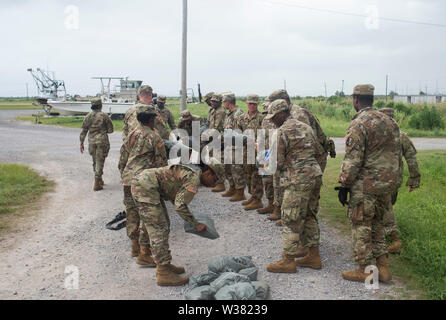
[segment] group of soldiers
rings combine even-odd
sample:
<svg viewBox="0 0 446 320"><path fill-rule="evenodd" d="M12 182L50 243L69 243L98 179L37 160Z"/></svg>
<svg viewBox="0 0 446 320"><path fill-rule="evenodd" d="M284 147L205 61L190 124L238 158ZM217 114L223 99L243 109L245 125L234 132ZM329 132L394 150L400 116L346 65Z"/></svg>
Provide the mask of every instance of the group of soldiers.
<svg viewBox="0 0 446 320"><path fill-rule="evenodd" d="M124 119L123 138L118 167L121 173L127 222L127 234L132 242L131 254L139 265L156 268L157 284L163 286L179 286L188 283L184 267L173 265L168 243L170 221L164 201L171 200L177 213L201 233L208 227L196 220L188 208L200 185L211 187L213 192L225 192L221 195L233 202L241 201L246 211L256 210L260 214L269 214L268 219L282 227L282 259L267 266L267 271L277 273L295 273L298 267L321 269L322 265L319 249L320 233L317 217L322 180L328 156L336 157L335 142L325 135L317 119L310 110L293 104L286 90L277 90L270 94L259 109L259 96L253 94L246 97L247 113L238 108L234 94L208 93L204 98L209 107L207 119L210 128L223 134L225 130L253 130L255 139L260 128L275 134L269 147L267 135L265 147L273 153L270 158L277 159L277 171L271 175L260 175L258 165L247 162L245 155L242 163L235 163L234 158L236 146L225 146L222 158L201 167L187 164L169 165L164 141L169 139L169 131L177 128L171 112L165 105L166 98L159 95L157 104L152 103L153 89L145 84L138 90L138 102L127 111ZM401 132L393 118L393 109L376 110L373 106L374 90L373 85L359 85L354 88L353 103L357 112L346 135L346 151L339 179L338 196L341 203L348 206L348 214L352 227L354 259L360 265L357 270L343 272L343 278L353 281L366 281L365 266L377 263L380 281L390 281L391 275L387 261L387 252L398 252L402 247L392 210L397 198L397 192L402 183L403 169L402 157L404 156L409 167L410 177L407 183L411 192L419 186L420 180L415 148L405 133ZM104 184L102 178L103 166L110 147L107 135L113 132L113 125L107 114L101 112L101 100L92 100L92 112L85 118L80 139L83 153L85 136L89 131L89 151L92 157L95 176L94 191L102 190ZM192 136L192 121L203 121L186 109L182 114L177 126ZM233 160L229 165L222 160L226 152L232 153ZM385 235L391 236L392 244L387 248ZM262 200L264 194L268 202L264 207ZM246 187L250 197L246 200L245 191ZM259 166L269 166L267 162Z"/></svg>

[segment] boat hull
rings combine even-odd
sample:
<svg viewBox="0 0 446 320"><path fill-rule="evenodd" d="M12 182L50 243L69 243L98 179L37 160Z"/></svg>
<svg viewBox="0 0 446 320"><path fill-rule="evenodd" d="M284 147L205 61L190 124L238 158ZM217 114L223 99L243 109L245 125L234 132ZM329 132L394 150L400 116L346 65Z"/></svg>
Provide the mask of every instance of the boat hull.
<svg viewBox="0 0 446 320"><path fill-rule="evenodd" d="M53 110L58 112L64 115L83 115L88 114L91 110L91 103L87 101L86 102L78 101L51 101L51 100L46 103L51 106ZM134 105L134 103L103 103L102 111L109 114L124 115L130 107Z"/></svg>

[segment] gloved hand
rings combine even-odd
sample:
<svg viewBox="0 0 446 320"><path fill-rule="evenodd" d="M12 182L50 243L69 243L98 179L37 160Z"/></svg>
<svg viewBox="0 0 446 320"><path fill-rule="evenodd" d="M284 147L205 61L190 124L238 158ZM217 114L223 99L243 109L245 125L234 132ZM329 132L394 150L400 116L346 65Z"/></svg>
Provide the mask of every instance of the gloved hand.
<svg viewBox="0 0 446 320"><path fill-rule="evenodd" d="M351 189L349 188L339 187L335 187L335 191L338 191L338 198L340 203L345 207L345 205L349 203L348 200L348 195L351 191Z"/></svg>
<svg viewBox="0 0 446 320"><path fill-rule="evenodd" d="M336 158L336 153L335 144L333 140L331 138L328 143L328 150L331 158Z"/></svg>

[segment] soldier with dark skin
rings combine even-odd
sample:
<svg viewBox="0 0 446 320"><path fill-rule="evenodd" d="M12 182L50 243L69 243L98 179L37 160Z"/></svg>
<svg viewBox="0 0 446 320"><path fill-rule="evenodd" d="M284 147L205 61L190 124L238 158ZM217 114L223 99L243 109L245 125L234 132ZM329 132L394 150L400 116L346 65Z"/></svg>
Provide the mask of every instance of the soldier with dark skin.
<svg viewBox="0 0 446 320"><path fill-rule="evenodd" d="M102 178L104 163L109 152L110 146L108 135L114 132L113 124L110 118L106 113L102 112L102 102L100 98L92 100L91 105L92 112L89 113L85 118L82 125L82 131L80 135L80 152L84 153L84 142L88 132L89 152L93 160L93 168L95 175L95 180L93 188L94 191L99 191L103 189L104 182Z"/></svg>
<svg viewBox="0 0 446 320"><path fill-rule="evenodd" d="M416 157L417 151L413 143L405 132L400 130L400 137L402 150L402 154L408 166L409 173L409 177L405 186L409 187L409 192L413 192L417 188L419 188L420 184L421 175ZM386 235L391 238L392 242L387 249L389 253L399 253L403 248L403 244L399 237L399 231L397 227L393 210L393 205L395 205L397 198L397 192L392 196L392 207L387 208L386 213L383 219ZM391 107L378 110L393 119L394 117L394 111ZM403 181L404 167L402 163L400 168L398 186L400 187Z"/></svg>
<svg viewBox="0 0 446 320"><path fill-rule="evenodd" d="M397 191L401 158L401 146L399 129L394 120L373 108L374 88L371 84L355 86L353 93L353 105L357 112L348 130L346 137L346 149L339 179L341 186L336 188L339 192L338 197L340 202L344 205L348 204L348 213L352 228L354 260L359 265L359 269L346 271L342 273L343 278L350 281L364 282L369 275L365 271L366 267L375 263L379 272L379 281L388 282L392 277L388 263L383 218L386 213L386 208L391 207L392 194Z"/></svg>
<svg viewBox="0 0 446 320"><path fill-rule="evenodd" d="M192 122L195 121L199 121L201 125L202 120L199 116L193 115L191 114L189 110L185 110L181 112L181 116L178 122L178 129L182 129L186 131L188 135L188 136L192 136Z"/></svg>
<svg viewBox="0 0 446 320"><path fill-rule="evenodd" d="M166 124L168 124L171 130L175 130L177 128L176 127L173 115L171 111L167 108L165 106L167 98L163 95L159 95L157 101L157 106L162 118Z"/></svg>
<svg viewBox="0 0 446 320"><path fill-rule="evenodd" d="M204 185L207 181L202 178L201 170L193 168L187 165L172 165L154 169L148 169L141 172L132 183L132 193L136 200L142 220L147 229L150 239L154 262L156 269L157 284L160 286L180 286L188 284L189 278L179 275L185 273L185 268L171 264L172 258L169 245L170 221L165 203L166 200L171 201L177 214L184 220L194 226L198 232L202 232L206 230L207 226L198 222L190 211L188 206L198 191L200 180Z"/></svg>

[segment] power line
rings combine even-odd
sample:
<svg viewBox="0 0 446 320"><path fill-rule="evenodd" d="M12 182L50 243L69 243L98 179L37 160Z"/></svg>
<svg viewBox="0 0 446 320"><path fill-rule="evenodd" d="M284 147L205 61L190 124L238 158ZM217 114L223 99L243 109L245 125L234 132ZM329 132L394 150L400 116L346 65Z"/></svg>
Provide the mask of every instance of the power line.
<svg viewBox="0 0 446 320"><path fill-rule="evenodd" d="M369 15L356 13L352 13L335 10L310 7L302 5L289 3L271 1L263 0L258 0L258 1L269 4L274 5L278 5L290 7L294 7L302 9L316 11L320 12L331 13L341 15L359 17L368 19ZM446 25L444 24L433 23L418 21L408 20L395 18L383 17L379 17L380 20L402 23L406 23L413 24L430 26L439 27L446 27Z"/></svg>

